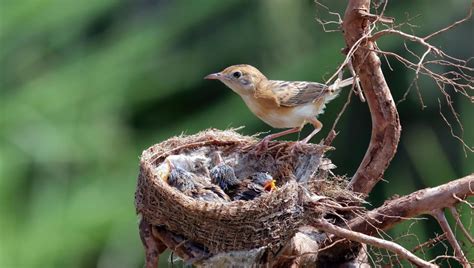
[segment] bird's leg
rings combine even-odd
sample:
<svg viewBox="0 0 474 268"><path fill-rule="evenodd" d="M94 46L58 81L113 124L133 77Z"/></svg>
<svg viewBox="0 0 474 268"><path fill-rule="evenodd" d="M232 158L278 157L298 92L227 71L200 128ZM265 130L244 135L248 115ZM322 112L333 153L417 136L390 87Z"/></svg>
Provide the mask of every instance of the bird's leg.
<svg viewBox="0 0 474 268"><path fill-rule="evenodd" d="M323 125L319 120L315 118L311 118L309 121L314 127L315 128L306 138L301 141L302 144L305 144L309 142L311 138L315 135L321 130Z"/></svg>
<svg viewBox="0 0 474 268"><path fill-rule="evenodd" d="M268 149L268 143L272 140L276 138L284 136L293 133L298 132L302 129L300 127L297 127L289 129L283 131L265 136L256 146L257 151L260 152Z"/></svg>

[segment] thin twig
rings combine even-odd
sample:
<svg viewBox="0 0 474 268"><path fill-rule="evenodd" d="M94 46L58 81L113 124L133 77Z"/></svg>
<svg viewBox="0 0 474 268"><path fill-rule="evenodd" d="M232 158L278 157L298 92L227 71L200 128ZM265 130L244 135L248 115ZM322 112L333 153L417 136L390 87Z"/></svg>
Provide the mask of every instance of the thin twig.
<svg viewBox="0 0 474 268"><path fill-rule="evenodd" d="M393 242L371 236L361 233L356 232L334 225L330 223L325 220L315 220L313 224L317 228L324 231L349 240L367 244L373 246L380 248L386 249L396 254L400 257L409 261L418 266L423 267L439 267L436 265L423 260L401 246Z"/></svg>
<svg viewBox="0 0 474 268"><path fill-rule="evenodd" d="M456 222L457 226L459 226L461 230L471 244L474 244L474 240L470 233L469 232L465 227L460 218L460 216L455 207L449 207L450 211Z"/></svg>
<svg viewBox="0 0 474 268"><path fill-rule="evenodd" d="M348 68L352 76L353 78L354 76L354 83L357 91L356 92L358 96L361 101L362 102L366 102L366 101L361 88L359 79L357 79L357 75L353 67L352 60L350 59L348 63Z"/></svg>
<svg viewBox="0 0 474 268"><path fill-rule="evenodd" d="M471 18L474 7L474 2L471 2L471 6L468 13L464 18L453 23L439 30L428 35L423 38L425 40L427 40L439 34L447 31L470 19Z"/></svg>
<svg viewBox="0 0 474 268"><path fill-rule="evenodd" d="M444 122L446 123L450 130L452 136L459 140L463 146L464 151L466 158L467 156L467 154L466 149L470 151L470 152L474 152L474 147L472 147L466 144L462 137L460 137L454 133L453 127L452 126L449 122L444 115L441 110L441 103L439 99L438 98L439 108L439 113Z"/></svg>
<svg viewBox="0 0 474 268"><path fill-rule="evenodd" d="M437 220L441 228L446 234L448 240L451 246L453 247L455 256L459 262L464 266L462 267L470 267L469 263L462 250L447 221L443 211L442 209L436 209L431 212L432 216Z"/></svg>
<svg viewBox="0 0 474 268"><path fill-rule="evenodd" d="M324 141L324 145L325 145L329 146L337 135L337 134L335 131L335 129L340 119L351 102L352 90L349 91L349 92L345 103L339 112L327 136Z"/></svg>
<svg viewBox="0 0 474 268"><path fill-rule="evenodd" d="M474 209L474 206L467 201L460 198L455 194L453 192L453 195L452 195L454 199L456 199L458 201L467 205L472 209ZM471 189L471 193L473 192Z"/></svg>
<svg viewBox="0 0 474 268"><path fill-rule="evenodd" d="M437 236L423 243L418 245L411 250L410 251L414 253L419 250L424 248L425 247L432 247L437 244L437 243L446 239L446 234L444 233L442 234Z"/></svg>

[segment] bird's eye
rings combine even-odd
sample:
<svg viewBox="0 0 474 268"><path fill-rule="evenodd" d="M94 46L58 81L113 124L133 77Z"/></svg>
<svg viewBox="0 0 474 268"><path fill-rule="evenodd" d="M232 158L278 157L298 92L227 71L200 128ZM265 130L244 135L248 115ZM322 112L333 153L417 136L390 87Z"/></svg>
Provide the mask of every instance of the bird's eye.
<svg viewBox="0 0 474 268"><path fill-rule="evenodd" d="M240 78L242 74L240 71L236 71L232 74L234 78Z"/></svg>

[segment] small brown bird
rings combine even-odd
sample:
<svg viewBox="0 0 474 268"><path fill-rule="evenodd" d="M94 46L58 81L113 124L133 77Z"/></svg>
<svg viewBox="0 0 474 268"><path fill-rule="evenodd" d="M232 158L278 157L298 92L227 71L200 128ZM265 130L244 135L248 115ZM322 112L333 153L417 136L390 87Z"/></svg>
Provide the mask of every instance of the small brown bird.
<svg viewBox="0 0 474 268"><path fill-rule="evenodd" d="M210 74L204 78L209 79L219 80L229 87L236 93L240 95L248 107L255 115L273 128L291 128L287 130L269 135L262 139L261 143L265 148L270 140L292 133L300 131L306 123L311 123L315 128L313 132L300 142L307 143L322 127L322 123L315 117L324 111L325 104L337 96L341 88L352 84L354 79L350 78L342 81L337 81L331 85L327 85L315 82L270 80L256 68L249 65L242 64L228 67L221 72Z"/></svg>
<svg viewBox="0 0 474 268"><path fill-rule="evenodd" d="M234 200L243 200L247 201L255 198L266 192L270 192L276 189L275 181L272 176L265 172L256 172L240 182L240 184L233 188L229 189L229 196Z"/></svg>

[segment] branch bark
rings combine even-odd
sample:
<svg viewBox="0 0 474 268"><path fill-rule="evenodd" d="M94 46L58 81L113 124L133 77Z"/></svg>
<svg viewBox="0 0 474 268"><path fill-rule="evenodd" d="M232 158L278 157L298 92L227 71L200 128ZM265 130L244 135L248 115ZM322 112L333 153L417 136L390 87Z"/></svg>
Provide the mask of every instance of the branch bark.
<svg viewBox="0 0 474 268"><path fill-rule="evenodd" d="M474 173L465 177L437 187L420 190L409 195L392 200L380 207L348 221L345 226L337 226L323 219L316 219L314 224L321 232L299 232L280 252L279 256L270 255L266 256L262 255L260 261L279 267L317 262L328 265L344 262L349 263L350 251L355 248L354 256L361 253L360 242L388 249L420 266L431 266L431 263L425 262L397 244L374 237L379 231L389 229L401 222L422 214L430 214L446 207L451 208L474 194ZM352 66L359 79L370 110L372 125L371 139L366 153L349 186L353 191L367 195L381 178L396 152L400 136L401 128L397 110L381 69L381 61L377 54L384 53L376 47L375 40L386 34L397 34L405 38L419 42L423 45L428 45L428 49L420 59L420 64L405 63L418 74L425 71L422 63L426 55L432 51L439 52L424 41L434 35L431 35L422 39L393 30L383 30L371 36L374 23L382 21L383 17L370 14L370 0L349 0L342 26L347 47L348 55L336 74L347 64ZM152 267L158 260L158 254L168 247L188 261L200 259L208 253L188 239L177 234L175 235L158 226L150 226L144 223L140 225L140 232ZM463 257L462 252L458 246L456 256ZM438 219L442 219L443 224L446 223L438 212ZM467 230L463 230L466 235L472 240ZM456 63L458 68L466 68ZM341 256L348 256L347 261ZM440 75L439 80L446 78ZM456 86L463 88L462 83ZM450 240L456 239L451 235ZM315 233L319 236L312 237ZM450 228L445 226L444 230Z"/></svg>
<svg viewBox="0 0 474 268"><path fill-rule="evenodd" d="M372 130L370 143L366 153L358 169L354 175L349 185L352 190L364 194L369 194L374 186L382 177L385 171L396 152L400 136L401 127L397 110L389 89L382 72L380 59L374 51L374 43L369 40L361 42L359 40L365 39L370 31L371 22L364 14L368 13L370 9L370 0L350 0L346 10L343 25L344 35L347 47L351 49L354 45L358 46L355 51L352 58L353 66L360 79L367 102L369 107L372 120Z"/></svg>
<svg viewBox="0 0 474 268"><path fill-rule="evenodd" d="M419 267L438 267L438 266L423 260L418 257L412 253L408 250L397 244L393 242L350 230L331 224L325 220L316 220L313 226L327 233L333 234L350 240L366 244L380 248L383 248L393 252L398 256L411 262Z"/></svg>
<svg viewBox="0 0 474 268"><path fill-rule="evenodd" d="M396 224L409 218L424 214L429 214L434 210L442 208L452 207L460 202L456 197L463 199L474 195L474 173L448 183L437 187L423 189L402 197L389 201L384 205L367 213L363 218L356 218L348 222L348 227L352 230L369 234L375 234L378 228L384 230L389 229Z"/></svg>
<svg viewBox="0 0 474 268"><path fill-rule="evenodd" d="M437 209L433 211L432 211L431 215L437 220L441 228L446 235L447 238L449 242L453 248L455 253L454 256L462 265L465 268L469 268L470 266L468 261L461 248L446 218L442 209Z"/></svg>
<svg viewBox="0 0 474 268"><path fill-rule="evenodd" d="M445 208L453 207L468 197L474 196L474 173L469 175L437 187L423 189L402 197L389 201L382 206L367 213L363 216L352 219L347 224L347 229L357 232L369 235L375 235L381 230L387 230L401 222L423 214L430 214L435 210ZM351 248L350 242L347 241L336 244L330 251L320 253L319 257L333 259L337 259L341 256L345 255ZM337 238L331 237L321 247L328 245Z"/></svg>

